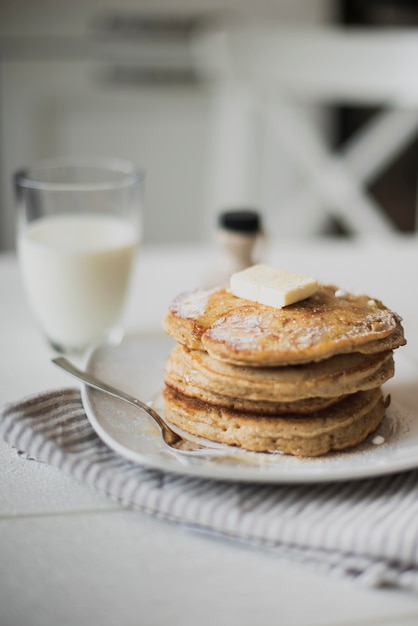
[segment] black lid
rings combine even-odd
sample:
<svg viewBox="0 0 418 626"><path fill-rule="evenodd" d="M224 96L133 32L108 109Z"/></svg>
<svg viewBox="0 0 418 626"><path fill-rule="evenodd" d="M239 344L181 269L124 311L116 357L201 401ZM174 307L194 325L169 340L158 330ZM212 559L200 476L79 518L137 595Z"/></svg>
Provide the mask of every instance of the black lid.
<svg viewBox="0 0 418 626"><path fill-rule="evenodd" d="M218 223L220 227L227 230L245 233L256 233L261 231L261 218L260 214L253 210L228 210L219 214Z"/></svg>

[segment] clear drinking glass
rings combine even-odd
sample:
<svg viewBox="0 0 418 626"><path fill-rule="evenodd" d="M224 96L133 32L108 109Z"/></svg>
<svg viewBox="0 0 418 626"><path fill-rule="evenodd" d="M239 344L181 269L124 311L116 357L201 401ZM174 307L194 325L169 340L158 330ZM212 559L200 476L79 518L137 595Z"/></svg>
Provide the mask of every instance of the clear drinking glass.
<svg viewBox="0 0 418 626"><path fill-rule="evenodd" d="M119 323L127 293L134 260L141 236L144 175L130 162L113 159L80 158L76 159L58 159L40 162L17 172L14 177L18 213L17 244L19 262L30 306L48 342L58 352L81 355L91 344L109 340L119 327Z"/></svg>

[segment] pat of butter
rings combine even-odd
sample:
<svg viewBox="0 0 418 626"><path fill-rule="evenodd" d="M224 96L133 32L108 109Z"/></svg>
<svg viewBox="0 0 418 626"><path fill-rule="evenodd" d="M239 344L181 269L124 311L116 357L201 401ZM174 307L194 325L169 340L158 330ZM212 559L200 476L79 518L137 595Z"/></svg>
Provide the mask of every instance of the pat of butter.
<svg viewBox="0 0 418 626"><path fill-rule="evenodd" d="M308 298L316 292L318 287L317 281L312 278L259 264L252 266L242 271L233 274L230 279L230 290L233 295L273 307L280 308Z"/></svg>

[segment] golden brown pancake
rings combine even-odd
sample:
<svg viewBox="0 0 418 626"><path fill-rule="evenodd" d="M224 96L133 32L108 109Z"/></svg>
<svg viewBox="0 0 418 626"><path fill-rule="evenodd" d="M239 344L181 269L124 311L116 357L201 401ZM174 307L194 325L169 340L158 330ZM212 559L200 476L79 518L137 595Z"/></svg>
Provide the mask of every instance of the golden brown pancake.
<svg viewBox="0 0 418 626"><path fill-rule="evenodd" d="M301 365L276 367L245 367L233 365L213 358L201 350L189 350L177 344L166 361L166 382L185 394L202 399L206 399L198 390L203 390L223 397L240 398L253 401L275 403L287 403L315 398L319 399L333 398L380 386L394 375L393 355L391 351L372 355L365 355L358 353L339 355L320 361ZM230 400L227 406L232 406ZM325 401L322 406L328 406ZM319 403L316 408L321 408Z"/></svg>
<svg viewBox="0 0 418 626"><path fill-rule="evenodd" d="M341 450L355 446L378 428L385 414L385 403L380 389L362 391L349 396L330 408L302 417L291 413L284 416L263 416L247 414L220 407L215 407L184 395L166 386L163 393L165 404L165 414L168 421L179 428L196 436L257 452L282 452L302 457L314 457L323 455L333 450Z"/></svg>
<svg viewBox="0 0 418 626"><path fill-rule="evenodd" d="M165 381L166 385L192 398L198 399L211 405L237 410L246 413L251 413L261 415L273 415L286 414L290 412L297 414L308 414L330 406L341 400L344 396L322 398L318 397L306 398L291 402L281 401L272 402L266 401L248 399L244 397L232 396L227 396L213 392L207 389L196 386L189 382L185 381L176 375L175 371L166 374Z"/></svg>
<svg viewBox="0 0 418 626"><path fill-rule="evenodd" d="M273 308L236 297L224 288L184 294L175 299L163 322L164 329L180 343L191 349L204 349L214 358L238 365L258 367L290 365L322 360L334 355L355 352L372 354L393 349L405 344L400 317L378 301L367 296L342 293L334 286L320 285L317 292L312 296L302 301L280 309Z"/></svg>

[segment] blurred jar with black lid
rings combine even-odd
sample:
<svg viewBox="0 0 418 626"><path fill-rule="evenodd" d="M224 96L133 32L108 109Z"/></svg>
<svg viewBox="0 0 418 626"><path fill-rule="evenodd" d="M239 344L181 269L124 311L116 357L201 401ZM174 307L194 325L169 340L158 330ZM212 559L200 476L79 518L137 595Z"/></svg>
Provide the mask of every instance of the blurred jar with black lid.
<svg viewBox="0 0 418 626"><path fill-rule="evenodd" d="M206 287L223 286L229 283L230 276L234 273L242 270L258 262L257 256L263 236L262 219L260 213L254 209L238 208L222 211L218 216L217 224L214 236L215 250L214 265L206 283Z"/></svg>

